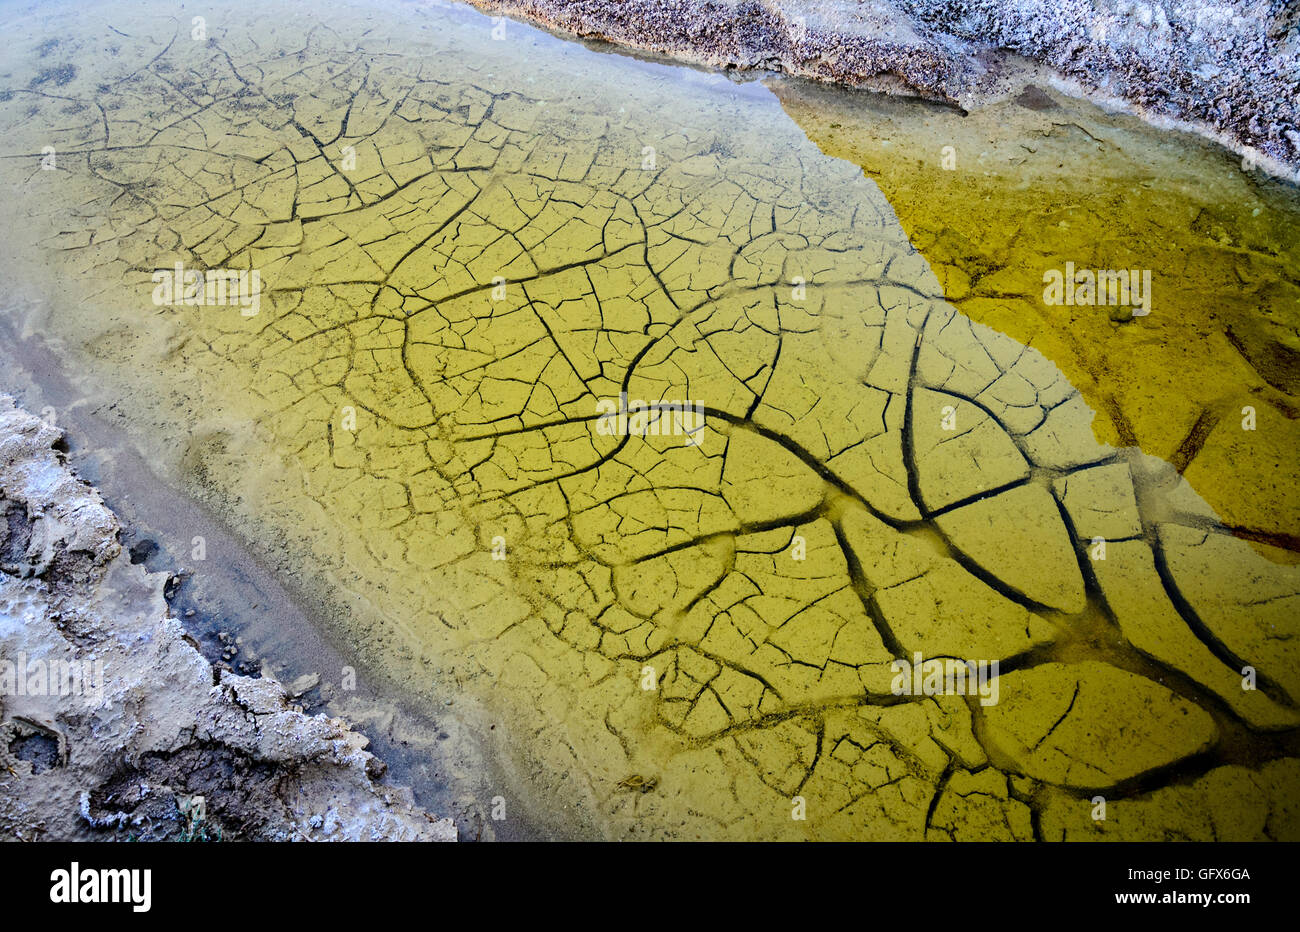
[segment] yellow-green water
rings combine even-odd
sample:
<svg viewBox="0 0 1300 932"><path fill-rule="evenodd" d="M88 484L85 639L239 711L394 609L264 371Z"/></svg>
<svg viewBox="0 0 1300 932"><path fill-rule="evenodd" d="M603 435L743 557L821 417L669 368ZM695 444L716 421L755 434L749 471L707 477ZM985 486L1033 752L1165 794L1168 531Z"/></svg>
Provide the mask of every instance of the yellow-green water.
<svg viewBox="0 0 1300 932"><path fill-rule="evenodd" d="M40 17L9 11L0 116L12 318L51 343L169 481L210 505L322 615L368 671L433 705L449 701L482 732L534 820L560 835L619 837L810 838L1296 837L1299 572L1283 558L1295 501L1283 395L1291 383L1252 375L1170 323L1161 283L1213 263L1184 244L1182 265L1163 267L1185 232L1160 212L1160 248L1118 257L1157 273L1152 315L1115 327L1116 357L1100 349L1081 308L1043 308L1032 334L998 313L991 277L971 274L1014 215L1036 230L1042 188L1001 186L974 172L941 174L922 223L880 168L868 177L827 139L835 106L872 125L868 104L826 100L599 53L451 8L262 3L215 6L201 26L171 5L43 7ZM1205 399L1170 388L1168 429L1123 391L1106 408L1099 387L1196 365L1221 386L1215 405L1258 399L1258 429L1231 436L1225 414L1191 463L1207 465L1203 489L1169 464ZM1281 188L1252 219L1240 267L1291 314L1294 196ZM898 695L891 662L917 654L1000 663L995 703L974 695ZM257 270L260 306L155 304L155 271L184 268ZM705 426L692 435L623 436L603 429L600 402L627 398L701 405ZM1125 146L1204 153L1199 144L1118 126ZM1018 253L1009 294L1038 294L1050 249L1039 268ZM1064 248L1104 240L1109 213L1099 208L1057 221L1090 229ZM1079 267L1122 267L1103 250L1073 256ZM1098 173L1093 190L1122 207L1125 190ZM1258 690L1241 689L1243 665L1258 669ZM1091 353L1069 356L1071 332Z"/></svg>
<svg viewBox="0 0 1300 932"><path fill-rule="evenodd" d="M1037 349L1058 365L1098 414L1093 429L1101 442L1132 445L1174 463L1226 523L1272 558L1293 562L1300 547L1295 531L1295 490L1300 480L1300 226L1300 193L1210 143L1182 134L1166 133L1037 87L966 115L947 107L905 103L797 83L770 82L786 110L828 154L857 163L879 184L912 243L935 269L949 302L969 316ZM1080 268L1145 268L1153 271L1153 313L1137 322L1112 320L1110 308L1046 306L1042 299L1044 269L1063 269L1068 260ZM1257 430L1243 433L1241 410L1248 405L1256 410Z"/></svg>

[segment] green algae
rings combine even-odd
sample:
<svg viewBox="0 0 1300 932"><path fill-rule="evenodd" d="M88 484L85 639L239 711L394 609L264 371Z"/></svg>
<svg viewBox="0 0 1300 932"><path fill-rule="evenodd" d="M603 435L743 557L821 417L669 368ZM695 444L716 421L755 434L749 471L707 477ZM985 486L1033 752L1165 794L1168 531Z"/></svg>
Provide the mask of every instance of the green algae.
<svg viewBox="0 0 1300 932"><path fill-rule="evenodd" d="M209 15L202 39L169 12L78 9L56 19L13 23L0 170L14 191L10 221L36 244L5 258L10 279L39 306L24 322L52 343L168 479L207 503L324 614L369 670L434 705L452 701L486 735L534 817L557 834L635 838L1039 838L1045 813L1072 832L1103 792L1113 813L1140 812L1141 836L1222 837L1229 822L1262 837L1295 838L1296 621L1300 576L1236 540L1155 449L1111 448L1094 437L1094 402L1051 351L973 322L947 263L856 166L823 156L761 88L596 54L509 23L498 41L488 19L448 10L337 9L325 24L256 3ZM1000 701L989 710L974 696L896 694L893 661L914 654L1001 662ZM259 271L259 306L155 304L155 274L180 262L186 269ZM703 407L705 427L696 434L609 431L600 403L623 398ZM25 88L52 33L60 55L101 62L55 92ZM1259 668L1259 690L1240 689L1242 658ZM1185 787L1217 815L1185 811ZM1244 774L1258 790L1244 795L1223 774ZM40 170L44 146L55 146L58 169ZM1282 497L1271 519L1296 513Z"/></svg>

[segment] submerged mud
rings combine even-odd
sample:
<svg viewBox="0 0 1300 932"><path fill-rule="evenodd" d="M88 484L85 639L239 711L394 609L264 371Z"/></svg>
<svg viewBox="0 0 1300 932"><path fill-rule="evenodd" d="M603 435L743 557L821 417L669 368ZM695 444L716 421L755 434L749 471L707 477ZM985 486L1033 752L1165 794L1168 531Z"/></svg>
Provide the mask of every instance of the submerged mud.
<svg viewBox="0 0 1300 932"><path fill-rule="evenodd" d="M160 472L214 509L298 591L316 593L342 640L430 704L451 703L484 734L536 821L560 836L719 838L1297 838L1300 573L1236 538L1167 460L1096 440L1093 408L1053 359L956 308L877 184L808 141L763 88L597 54L514 25L497 41L490 20L458 11L339 6L329 16L261 3L227 6L198 25L165 4L128 13L106 5L9 23L15 46L0 116L10 221L37 245L11 240L5 272L37 309L17 322L55 347ZM963 695L897 676L915 658L969 660L987 675ZM185 270L258 272L253 297L165 291L177 262ZM58 89L29 85L50 34L68 61L95 61Z"/></svg>
<svg viewBox="0 0 1300 932"><path fill-rule="evenodd" d="M1060 368L1097 414L1092 428L1100 442L1140 448L1173 464L1227 526L1274 560L1296 562L1300 549L1295 520L1300 510L1300 257L1300 189L1264 176L1212 144L1154 130L1040 88L969 114L789 81L771 81L783 106L825 153L859 164L887 197L911 243L924 255L943 285L945 299L962 313L1040 351ZM1089 269L1148 269L1152 276L1149 315L1130 318L1117 306L1049 306L1044 303L1044 272L1069 263ZM1243 420L1253 412L1255 430L1243 430Z"/></svg>

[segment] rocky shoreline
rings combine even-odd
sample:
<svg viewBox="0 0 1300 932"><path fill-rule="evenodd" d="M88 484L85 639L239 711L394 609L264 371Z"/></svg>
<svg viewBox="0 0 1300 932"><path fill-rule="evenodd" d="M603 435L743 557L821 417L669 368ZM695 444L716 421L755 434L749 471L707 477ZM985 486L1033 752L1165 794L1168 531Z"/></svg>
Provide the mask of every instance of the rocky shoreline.
<svg viewBox="0 0 1300 932"><path fill-rule="evenodd" d="M380 783L386 765L367 750L368 739L337 718L304 715L289 690L270 676L251 677L213 668L169 610L164 594L172 577L133 563L120 541L121 527L96 490L71 473L60 450L63 432L0 397L0 627L0 838L23 840L455 840L458 832L450 819L436 819L415 804L409 790Z"/></svg>
<svg viewBox="0 0 1300 932"><path fill-rule="evenodd" d="M1047 79L1075 92L1120 105L1158 123L1174 123L1211 135L1263 168L1294 179L1300 171L1300 7L1280 2L1179 0L729 0L469 0L486 12L517 17L563 32L721 69L772 71L846 85L917 94L972 109L982 102L1018 93L1027 81Z"/></svg>

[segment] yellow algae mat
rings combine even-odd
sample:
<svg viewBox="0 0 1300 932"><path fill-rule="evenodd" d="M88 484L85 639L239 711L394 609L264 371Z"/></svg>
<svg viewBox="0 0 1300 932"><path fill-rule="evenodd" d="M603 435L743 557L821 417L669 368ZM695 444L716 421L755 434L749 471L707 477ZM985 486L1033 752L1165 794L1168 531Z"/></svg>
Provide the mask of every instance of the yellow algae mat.
<svg viewBox="0 0 1300 932"><path fill-rule="evenodd" d="M429 702L452 702L477 724L536 821L560 835L618 837L823 839L1300 838L1300 571L1232 533L1169 461L1094 437L1094 409L1053 359L956 310L881 191L856 165L823 155L762 88L596 53L523 27L441 7L257 3L181 12L169 5L43 7L39 15L8 14L0 124L12 321L48 341L169 480L211 506L305 598L317 602L366 670ZM1273 411L1262 399L1258 425L1238 413L1217 420L1244 471ZM1273 496L1272 521L1294 519L1294 493ZM1123 325L1142 329L1161 315L1158 265L1151 313Z"/></svg>
<svg viewBox="0 0 1300 932"><path fill-rule="evenodd" d="M1140 448L1175 464L1226 525L1278 561L1300 559L1296 518L1300 503L1300 189L1266 176L1249 161L1185 134L1169 133L1036 87L971 113L785 81L772 84L785 109L826 153L858 163L879 184L910 240L936 271L949 302L967 315L1037 349L1059 366L1098 415L1092 428L1101 441ZM1064 269L1067 262L1086 269L1152 270L1151 315L1129 321L1122 306L1046 304L1044 272ZM1256 431L1242 431L1244 408L1254 409Z"/></svg>

